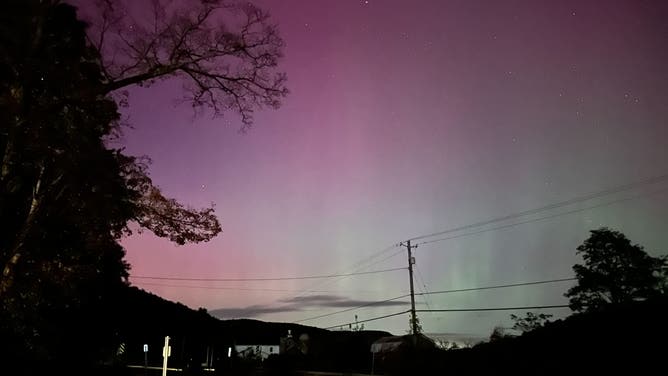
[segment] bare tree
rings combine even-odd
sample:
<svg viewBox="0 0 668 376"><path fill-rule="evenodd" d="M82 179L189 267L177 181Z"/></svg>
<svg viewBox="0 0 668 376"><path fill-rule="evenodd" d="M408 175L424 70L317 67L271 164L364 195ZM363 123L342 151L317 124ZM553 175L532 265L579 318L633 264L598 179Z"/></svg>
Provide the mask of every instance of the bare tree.
<svg viewBox="0 0 668 376"><path fill-rule="evenodd" d="M286 75L276 70L284 45L275 25L270 23L268 13L249 3L228 3L222 0L195 0L176 2L169 0L152 0L150 10L136 7L136 3L106 0L98 0L95 7L81 5L81 11L90 23L88 36L91 43L100 52L105 84L101 94L127 94L118 90L133 85L147 86L164 79L179 78L183 80L186 100L197 110L209 108L216 117L230 111L235 112L241 117L243 131L252 124L254 110L265 106L277 108L288 91L285 86Z"/></svg>

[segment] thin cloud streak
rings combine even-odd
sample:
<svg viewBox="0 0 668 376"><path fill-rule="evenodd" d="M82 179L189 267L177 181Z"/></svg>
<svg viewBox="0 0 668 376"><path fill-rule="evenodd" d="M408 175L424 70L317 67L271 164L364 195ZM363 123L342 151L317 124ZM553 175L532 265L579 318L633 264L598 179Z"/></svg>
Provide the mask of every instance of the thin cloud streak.
<svg viewBox="0 0 668 376"><path fill-rule="evenodd" d="M300 310L297 306L287 306L273 307L261 305L252 305L252 306L232 308L222 308L209 311L209 314L220 319L239 318L251 318L261 316L267 314L288 312L292 312Z"/></svg>
<svg viewBox="0 0 668 376"><path fill-rule="evenodd" d="M409 304L407 301L385 301L377 302L374 300L361 300L332 295L312 295L289 298L280 300L284 305L277 306L259 305L255 305L244 307L223 308L212 310L208 313L219 318L251 318L261 316L267 314L293 312L300 311L306 308L349 308L367 305L372 305L375 307L394 307Z"/></svg>

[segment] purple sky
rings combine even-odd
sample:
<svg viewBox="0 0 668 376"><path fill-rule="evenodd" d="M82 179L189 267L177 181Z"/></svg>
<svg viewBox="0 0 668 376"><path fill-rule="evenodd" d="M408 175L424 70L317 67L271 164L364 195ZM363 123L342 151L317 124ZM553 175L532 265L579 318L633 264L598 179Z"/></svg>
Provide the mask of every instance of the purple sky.
<svg viewBox="0 0 668 376"><path fill-rule="evenodd" d="M197 207L214 202L225 232L209 243L178 247L144 232L124 240L133 275L215 278L291 276L350 272L366 257L407 238L526 210L668 172L668 105L668 2L655 1L264 1L257 4L269 10L287 44L282 69L287 72L290 95L279 110L257 112L255 125L247 135L237 133L241 123L233 116L223 120L194 116L188 105L175 105L182 85L177 80L132 90L128 113L133 129L127 131L124 142L130 154L151 156L153 180L168 194ZM417 268L428 290L465 288L572 276L575 249L588 235L588 230L603 225L618 229L654 255L668 251L667 226L668 193L664 192L593 210L422 246L416 250ZM257 309L264 320L292 321L334 311L351 304L394 297L408 291L407 271L346 278L318 285L316 281L225 283L131 280L135 285L190 306L244 316ZM562 295L569 285L562 284L429 296L430 308L471 308L565 303ZM510 326L509 312L421 314L425 331L488 335L495 325ZM404 310L402 305L353 311L304 323L324 327ZM403 333L409 325L405 315L367 323L365 327ZM563 209L567 210L667 188L666 182ZM405 266L407 256L403 253L362 270L374 270ZM184 285L237 288L246 290L178 287ZM549 311L562 317L568 310ZM419 277L415 287L425 288ZM427 307L419 297L419 308Z"/></svg>

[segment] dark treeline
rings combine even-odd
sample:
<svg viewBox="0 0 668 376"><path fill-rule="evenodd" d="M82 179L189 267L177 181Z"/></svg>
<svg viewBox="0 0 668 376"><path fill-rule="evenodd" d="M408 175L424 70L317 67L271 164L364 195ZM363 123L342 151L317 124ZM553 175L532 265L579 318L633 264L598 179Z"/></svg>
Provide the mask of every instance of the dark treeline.
<svg viewBox="0 0 668 376"><path fill-rule="evenodd" d="M491 342L481 343L471 348L436 352L430 355L412 353L408 350L388 368L388 374L400 375L460 373L473 374L494 374L499 373L540 375L545 374L613 374L625 370L640 374L648 374L663 368L662 364L667 350L666 339L668 335L668 297L663 296L647 300L609 305L600 310L575 314L565 319L552 322L516 337L504 337Z"/></svg>
<svg viewBox="0 0 668 376"><path fill-rule="evenodd" d="M76 7L59 0L6 0L0 13L0 225L0 366L10 374L83 373L106 362L125 340L119 306L132 310L118 298L127 293L128 266L120 240L140 228L178 244L197 243L210 240L223 231L212 206L196 209L167 197L148 175L149 158L129 155L117 143L125 125L119 109L129 106L124 88L134 85L149 86L157 81L176 78L197 80L189 94L193 108L211 108L215 115L230 112L240 115L244 129L251 125L253 111L261 107L277 107L286 94L285 75L275 71L284 45L264 11L248 3L225 7L222 1L184 2L185 10L170 8L170 12L154 12L161 30L138 24L128 36L124 5L114 1L84 2L101 20L82 20ZM241 17L238 27L211 23L209 17L219 17L223 12ZM235 57L239 75L223 77L227 64L220 63ZM159 2L145 3L158 9L164 5ZM128 48L113 47L122 39Z"/></svg>
<svg viewBox="0 0 668 376"><path fill-rule="evenodd" d="M162 350L165 335L169 335L173 353L169 360L170 367L186 369L195 375L207 360L207 353L213 354L211 365L220 373L239 373L245 366L249 371L259 367L281 373L296 369L305 369L327 371L341 371L345 370L368 371L371 366L370 345L380 337L391 335L384 331L332 331L291 323L274 323L248 319L220 320L211 316L203 309L193 310L179 303L171 302L137 288L129 287L118 296L119 304L112 308L118 327L119 338L123 348L123 353L111 352L107 365L122 369L127 365L144 365L143 344L149 344L148 360L150 365L162 365ZM237 345L280 345L280 339L287 337L289 331L299 346L280 356L273 356L262 364L258 362L244 362L234 351L231 359L227 357L228 348ZM301 335L308 335L308 340L300 342Z"/></svg>

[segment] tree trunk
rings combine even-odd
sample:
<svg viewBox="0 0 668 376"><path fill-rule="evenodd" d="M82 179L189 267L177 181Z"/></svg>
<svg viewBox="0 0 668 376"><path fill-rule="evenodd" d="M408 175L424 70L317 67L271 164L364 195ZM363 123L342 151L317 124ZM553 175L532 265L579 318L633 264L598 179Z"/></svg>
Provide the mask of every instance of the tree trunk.
<svg viewBox="0 0 668 376"><path fill-rule="evenodd" d="M14 272L19 261L22 255L20 252L15 252L5 265L3 269L2 276L0 280L0 299L4 298L13 285Z"/></svg>
<svg viewBox="0 0 668 376"><path fill-rule="evenodd" d="M2 274L0 277L0 299L3 299L11 288L13 284L16 268L23 255L23 250L25 241L31 231L35 221L40 204L40 198L42 193L40 189L44 172L43 166L33 189L33 195L30 208L21 230L18 234L11 250L7 253L12 255L4 265Z"/></svg>

